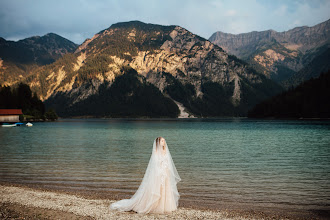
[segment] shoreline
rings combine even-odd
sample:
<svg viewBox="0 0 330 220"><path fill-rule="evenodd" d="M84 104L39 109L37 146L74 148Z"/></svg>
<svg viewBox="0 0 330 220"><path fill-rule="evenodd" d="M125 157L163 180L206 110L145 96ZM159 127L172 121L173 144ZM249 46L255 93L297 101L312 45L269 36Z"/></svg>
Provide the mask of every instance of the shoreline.
<svg viewBox="0 0 330 220"><path fill-rule="evenodd" d="M166 218L175 219L265 219L329 219L330 210L296 210L284 209L276 207L270 208L252 206L248 207L215 206L209 205L203 201L190 202L180 198L178 210L170 214L138 214L134 212L127 212L109 211L109 205L114 201L125 198L129 198L121 192L110 192L106 193L97 191L86 191L48 188L44 186L36 185L26 185L0 182L0 217L12 216L25 217L29 218L37 215L42 219L52 219L58 215L62 219L72 219L72 217L79 219L103 219L107 218L126 219L162 219Z"/></svg>
<svg viewBox="0 0 330 220"><path fill-rule="evenodd" d="M53 122L69 120L89 119L114 120L128 120L136 121L134 120L143 121L171 121L180 120L184 121L185 120L189 121L208 120L212 121L213 120L220 120L241 119L248 120L269 121L281 121L285 120L290 121L330 121L330 118L301 118L303 117L297 118L287 118L265 117L258 117L236 116L230 116L208 117L175 117L141 117L110 117L84 116L75 116L71 117L59 117L57 120L53 121L44 121L47 122Z"/></svg>

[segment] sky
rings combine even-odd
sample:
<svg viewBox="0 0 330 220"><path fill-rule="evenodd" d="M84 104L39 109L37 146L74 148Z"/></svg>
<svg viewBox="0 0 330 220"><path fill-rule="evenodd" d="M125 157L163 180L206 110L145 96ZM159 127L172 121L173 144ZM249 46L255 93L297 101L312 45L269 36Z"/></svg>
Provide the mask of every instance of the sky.
<svg viewBox="0 0 330 220"><path fill-rule="evenodd" d="M187 29L191 32L207 39L216 31L220 31L235 34L272 29L276 31L286 31L298 26L313 26L330 18L330 0L0 0L0 36L8 40L18 40L33 36L42 36L48 33L56 33L80 45L87 38L91 38L95 34L109 27L114 23L137 20L147 23L166 25L178 25Z"/></svg>

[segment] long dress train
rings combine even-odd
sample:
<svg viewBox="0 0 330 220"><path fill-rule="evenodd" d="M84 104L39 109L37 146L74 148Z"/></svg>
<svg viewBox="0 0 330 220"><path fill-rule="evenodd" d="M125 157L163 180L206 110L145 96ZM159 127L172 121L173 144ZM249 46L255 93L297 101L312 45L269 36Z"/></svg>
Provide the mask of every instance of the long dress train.
<svg viewBox="0 0 330 220"><path fill-rule="evenodd" d="M165 139L162 138L163 142L157 138L153 144L152 154L143 179L136 193L129 199L121 200L110 205L110 209L122 211L128 211L132 210L141 213L168 213L177 209L178 205L178 201L180 196L177 189L177 183L181 180L173 161L167 145Z"/></svg>

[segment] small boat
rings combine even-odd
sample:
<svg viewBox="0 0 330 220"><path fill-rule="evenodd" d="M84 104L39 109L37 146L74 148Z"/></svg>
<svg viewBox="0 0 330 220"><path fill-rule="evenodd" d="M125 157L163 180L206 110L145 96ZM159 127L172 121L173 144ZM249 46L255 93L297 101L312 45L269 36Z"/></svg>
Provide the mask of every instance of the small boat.
<svg viewBox="0 0 330 220"><path fill-rule="evenodd" d="M33 124L29 122L25 124L27 125L25 126L32 127L33 125Z"/></svg>
<svg viewBox="0 0 330 220"><path fill-rule="evenodd" d="M1 127L16 127L16 124L10 124L6 123L1 125L3 126Z"/></svg>
<svg viewBox="0 0 330 220"><path fill-rule="evenodd" d="M16 126L18 126L24 125L24 123L18 122L14 124L16 124Z"/></svg>

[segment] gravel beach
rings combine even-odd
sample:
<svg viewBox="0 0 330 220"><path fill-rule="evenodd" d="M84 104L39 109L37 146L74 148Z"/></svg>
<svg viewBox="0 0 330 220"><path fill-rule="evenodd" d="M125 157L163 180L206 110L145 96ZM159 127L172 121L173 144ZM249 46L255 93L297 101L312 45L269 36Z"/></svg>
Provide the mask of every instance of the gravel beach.
<svg viewBox="0 0 330 220"><path fill-rule="evenodd" d="M31 212L32 208L39 209L41 213L34 211L34 216L41 218L51 218L55 216L59 219L68 219L72 218L81 219L89 218L96 219L220 219L234 219L228 217L226 212L205 211L181 208L170 214L161 215L159 214L138 214L134 212L118 212L109 210L109 205L115 200L93 199L88 199L73 195L25 188L10 186L0 186L1 204L2 202L1 209L7 210L7 212L18 210L18 212ZM3 215L7 213L2 212Z"/></svg>
<svg viewBox="0 0 330 220"><path fill-rule="evenodd" d="M0 187L0 219L327 219L327 215L309 213L307 214L286 216L279 212L268 213L251 211L240 212L229 210L211 210L181 207L176 211L169 214L138 214L134 212L123 212L113 211L109 209L109 205L116 200L106 199L97 199L90 196L85 196L77 194L33 188L22 186L18 186L3 184Z"/></svg>

